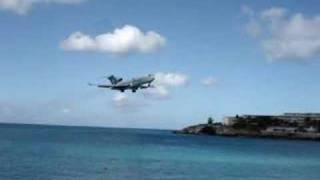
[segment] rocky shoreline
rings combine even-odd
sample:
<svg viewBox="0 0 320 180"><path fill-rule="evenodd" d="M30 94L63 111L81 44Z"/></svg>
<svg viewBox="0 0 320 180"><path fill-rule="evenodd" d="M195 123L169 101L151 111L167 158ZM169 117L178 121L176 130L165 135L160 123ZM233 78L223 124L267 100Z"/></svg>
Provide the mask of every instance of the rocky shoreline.
<svg viewBox="0 0 320 180"><path fill-rule="evenodd" d="M173 131L174 133L179 134L184 134L205 135L224 136L228 136L237 137L237 136L244 137L268 138L285 139L292 139L313 140L320 140L320 133L316 132L271 132L264 130L258 130L238 129L231 126L224 125L220 123L216 123L214 124L200 124L191 126L184 128L181 130Z"/></svg>

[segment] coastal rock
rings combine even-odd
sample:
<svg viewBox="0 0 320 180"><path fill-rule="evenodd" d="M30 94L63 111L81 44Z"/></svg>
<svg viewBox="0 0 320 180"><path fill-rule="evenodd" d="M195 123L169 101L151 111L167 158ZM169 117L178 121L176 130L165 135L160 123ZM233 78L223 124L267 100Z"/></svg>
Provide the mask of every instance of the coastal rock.
<svg viewBox="0 0 320 180"><path fill-rule="evenodd" d="M227 136L234 136L253 137L266 138L287 139L294 139L315 140L320 140L320 133L316 133L298 132L294 133L282 132L270 132L263 130L258 131L254 130L243 129L235 128L234 127L220 124L197 124L199 125L195 125L184 128L183 129L178 131L174 131L174 133L181 134L185 134L206 135Z"/></svg>
<svg viewBox="0 0 320 180"><path fill-rule="evenodd" d="M208 124L200 124L198 125L190 126L183 129L179 131L174 131L175 133L188 134L202 134L215 135L216 133L216 127L214 125Z"/></svg>

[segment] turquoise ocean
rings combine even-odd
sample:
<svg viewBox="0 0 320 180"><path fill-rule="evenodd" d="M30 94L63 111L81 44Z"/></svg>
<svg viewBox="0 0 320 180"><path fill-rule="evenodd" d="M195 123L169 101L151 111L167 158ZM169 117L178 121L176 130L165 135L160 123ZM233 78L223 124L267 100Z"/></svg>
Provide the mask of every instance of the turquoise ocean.
<svg viewBox="0 0 320 180"><path fill-rule="evenodd" d="M159 179L182 180L236 180L240 179L259 180L269 180L273 179L288 180L320 180L320 142L312 141L263 139L236 137L227 137L180 135L174 134L170 131L162 130L107 128L79 127L32 125L0 124L0 180L96 180L150 180Z"/></svg>

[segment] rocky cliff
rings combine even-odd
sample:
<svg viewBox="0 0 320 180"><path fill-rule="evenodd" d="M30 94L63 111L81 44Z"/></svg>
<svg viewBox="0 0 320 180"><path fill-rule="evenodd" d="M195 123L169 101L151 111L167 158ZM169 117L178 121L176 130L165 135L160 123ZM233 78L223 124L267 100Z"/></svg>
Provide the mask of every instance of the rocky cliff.
<svg viewBox="0 0 320 180"><path fill-rule="evenodd" d="M199 125L195 125L184 128L182 130L174 131L174 133L181 134L185 134L206 135L227 136L237 136L252 137L271 138L275 138L296 139L301 139L316 140L320 140L320 133L304 133L300 132L296 133L280 132L276 132L256 131L244 129L237 129L230 126L226 126L221 124L197 124Z"/></svg>

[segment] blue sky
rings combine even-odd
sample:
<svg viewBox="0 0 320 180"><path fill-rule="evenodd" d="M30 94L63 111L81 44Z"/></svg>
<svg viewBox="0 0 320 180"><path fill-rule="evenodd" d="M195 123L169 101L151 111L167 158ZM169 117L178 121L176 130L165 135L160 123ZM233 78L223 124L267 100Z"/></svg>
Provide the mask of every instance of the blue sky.
<svg viewBox="0 0 320 180"><path fill-rule="evenodd" d="M276 114L286 112L319 112L320 103L317 98L320 91L319 75L320 35L320 7L316 1L177 1L143 0L139 1L127 0L120 1L84 0L53 0L49 1L37 0L0 0L0 80L1 84L0 95L0 122L6 122L102 126L152 128L180 128L186 125L205 121L208 116L212 116L219 120L225 115L246 114ZM111 91L87 86L87 82L100 81L99 76L113 74L126 78L149 74L154 73L160 78L158 84L162 89L121 94ZM123 41L125 48L119 45L118 41L110 44L107 39L97 40L96 36L109 34L113 37L120 38L133 30L140 33L135 41ZM81 32L81 37L90 39L85 42L72 38L77 32ZM147 35L151 30L155 35ZM116 29L120 32L117 36Z"/></svg>

